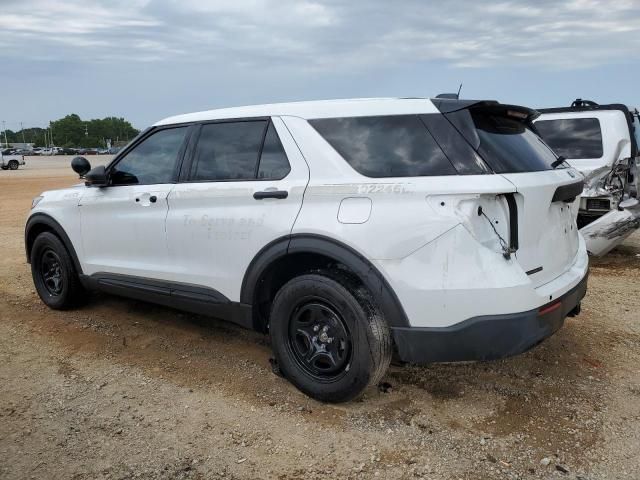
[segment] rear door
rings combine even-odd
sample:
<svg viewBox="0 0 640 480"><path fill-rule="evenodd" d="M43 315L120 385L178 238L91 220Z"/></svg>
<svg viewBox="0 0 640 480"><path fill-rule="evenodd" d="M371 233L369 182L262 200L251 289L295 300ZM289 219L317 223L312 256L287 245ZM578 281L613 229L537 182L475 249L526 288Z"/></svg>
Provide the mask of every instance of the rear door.
<svg viewBox="0 0 640 480"><path fill-rule="evenodd" d="M303 194L309 179L309 170L290 133L279 118L261 118L256 119L219 121L202 124L191 146L191 162L183 182L178 184L169 195L169 210L166 224L170 262L173 280L213 288L231 300L238 301L244 273L255 255L273 240L289 235L302 204Z"/></svg>

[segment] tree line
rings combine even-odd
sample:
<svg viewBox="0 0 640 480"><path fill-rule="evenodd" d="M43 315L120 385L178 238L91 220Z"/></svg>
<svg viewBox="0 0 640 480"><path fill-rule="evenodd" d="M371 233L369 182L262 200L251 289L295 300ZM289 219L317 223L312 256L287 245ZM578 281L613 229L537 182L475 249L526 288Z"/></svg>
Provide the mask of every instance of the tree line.
<svg viewBox="0 0 640 480"><path fill-rule="evenodd" d="M128 142L140 132L123 118L113 117L108 117L101 119L83 120L76 114L70 114L62 118L51 122L48 128L25 128L18 131L6 130L6 142L11 143L32 143L36 146L54 146L75 148L82 147L105 147L108 139L114 144ZM5 142L4 131L0 137L0 142Z"/></svg>

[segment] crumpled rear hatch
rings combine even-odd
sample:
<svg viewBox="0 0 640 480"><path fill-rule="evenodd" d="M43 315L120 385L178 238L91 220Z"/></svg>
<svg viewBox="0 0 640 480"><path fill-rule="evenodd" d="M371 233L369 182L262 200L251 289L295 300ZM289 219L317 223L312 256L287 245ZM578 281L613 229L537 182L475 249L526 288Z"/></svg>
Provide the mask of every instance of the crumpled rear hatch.
<svg viewBox="0 0 640 480"><path fill-rule="evenodd" d="M537 115L536 111L521 107L485 102L478 102L463 109L445 113L447 117L495 173L503 176L515 186L515 210L511 215L511 229L517 228L515 251L515 257L536 286L549 282L569 269L573 263L578 250L579 240L574 202L583 190L582 176L558 157L531 128L531 122Z"/></svg>

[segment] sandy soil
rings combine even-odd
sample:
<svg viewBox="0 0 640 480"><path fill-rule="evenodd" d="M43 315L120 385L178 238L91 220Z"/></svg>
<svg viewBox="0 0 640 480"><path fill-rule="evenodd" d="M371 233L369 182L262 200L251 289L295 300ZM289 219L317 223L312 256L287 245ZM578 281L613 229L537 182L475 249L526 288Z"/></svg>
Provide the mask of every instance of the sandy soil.
<svg viewBox="0 0 640 480"><path fill-rule="evenodd" d="M636 235L605 259L592 262L589 290L580 317L569 319L559 333L525 355L498 362L420 367L392 367L385 380L390 388L370 390L362 401L338 406L322 405L304 396L270 370L267 338L217 321L106 295L95 295L84 308L66 313L47 310L36 297L23 251L23 227L32 197L44 190L78 183L66 159L28 158L26 168L13 172L0 171L0 434L0 478L77 478L313 479L317 478L482 479L505 478L638 479L640 474L640 237ZM92 163L107 161L106 157L91 157Z"/></svg>

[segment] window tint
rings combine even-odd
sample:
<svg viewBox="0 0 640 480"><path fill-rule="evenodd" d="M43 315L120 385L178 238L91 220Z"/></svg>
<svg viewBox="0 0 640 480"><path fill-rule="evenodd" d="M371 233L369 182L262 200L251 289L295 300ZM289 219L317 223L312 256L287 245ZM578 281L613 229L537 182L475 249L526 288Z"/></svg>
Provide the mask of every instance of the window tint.
<svg viewBox="0 0 640 480"><path fill-rule="evenodd" d="M267 121L246 121L244 122L231 122L207 124L202 126L196 150L192 180L199 181L242 180L250 180L255 178L257 163Z"/></svg>
<svg viewBox="0 0 640 480"><path fill-rule="evenodd" d="M471 113L480 142L478 152L482 157L496 173L514 173L550 170L553 162L557 160L556 156L534 131L521 121L503 115L480 111Z"/></svg>
<svg viewBox="0 0 640 480"><path fill-rule="evenodd" d="M266 134L262 151L258 173L258 179L282 179L290 172L290 166L288 160L274 126L270 123Z"/></svg>
<svg viewBox="0 0 640 480"><path fill-rule="evenodd" d="M144 140L130 151L111 169L110 176L112 185L143 184L154 184L169 183L173 181L174 174L179 152L185 137L187 127L176 128L160 130Z"/></svg>
<svg viewBox="0 0 640 480"><path fill-rule="evenodd" d="M573 119L541 120L535 123L535 127L548 145L555 151L557 155L563 156L568 159L575 159L600 158L603 154L602 135L599 120L595 118L576 118Z"/></svg>
<svg viewBox="0 0 640 480"><path fill-rule="evenodd" d="M419 176L452 175L457 173L417 115L404 115L402 116L391 116L317 119L309 122L357 172L370 177L408 177Z"/></svg>
<svg viewBox="0 0 640 480"><path fill-rule="evenodd" d="M427 114L420 117L442 150L453 165L459 174L481 174L490 173L490 170L482 159L464 139L459 131L441 114Z"/></svg>

